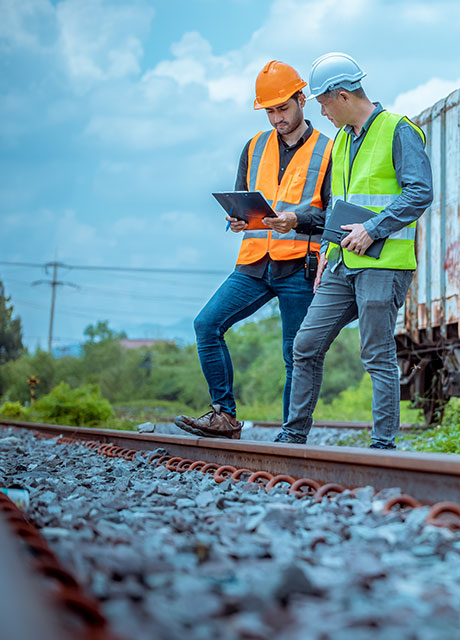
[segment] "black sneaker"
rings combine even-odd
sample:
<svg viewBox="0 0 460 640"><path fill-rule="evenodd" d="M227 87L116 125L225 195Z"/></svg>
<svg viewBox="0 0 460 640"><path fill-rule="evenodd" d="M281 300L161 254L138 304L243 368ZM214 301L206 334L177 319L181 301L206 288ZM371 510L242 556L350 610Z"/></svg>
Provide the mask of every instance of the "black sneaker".
<svg viewBox="0 0 460 640"><path fill-rule="evenodd" d="M306 436L301 434L291 434L284 431L280 431L276 436L272 442L282 443L303 444L306 444Z"/></svg>
<svg viewBox="0 0 460 640"><path fill-rule="evenodd" d="M396 446L394 445L388 445L376 444L372 444L368 447L370 448L377 449L396 449Z"/></svg>

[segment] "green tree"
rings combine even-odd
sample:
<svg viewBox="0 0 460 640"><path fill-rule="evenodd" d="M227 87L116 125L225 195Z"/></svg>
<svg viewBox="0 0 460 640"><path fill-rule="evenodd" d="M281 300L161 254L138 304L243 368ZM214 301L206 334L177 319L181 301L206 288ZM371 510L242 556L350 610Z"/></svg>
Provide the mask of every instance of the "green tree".
<svg viewBox="0 0 460 640"><path fill-rule="evenodd" d="M3 386L5 399L12 401L18 401L24 404L28 403L30 399L30 389L27 383L28 378L35 375L40 381L36 389L36 397L38 398L45 394L50 392L54 385L57 383L55 374L56 360L51 354L38 348L33 355L27 353L17 360L8 362L0 367L0 386Z"/></svg>
<svg viewBox="0 0 460 640"><path fill-rule="evenodd" d="M117 332L109 328L107 321L100 321L95 325L89 325L84 331L84 335L89 338L82 346L81 382L99 384L102 394L112 402L120 399L120 392L131 393L133 386L133 381L124 367L131 356L121 347L120 339L127 337L124 332Z"/></svg>
<svg viewBox="0 0 460 640"><path fill-rule="evenodd" d="M22 339L22 334L21 321L19 317L13 318L13 306L8 304L12 298L6 297L3 284L0 280L0 364L19 358L24 351Z"/></svg>
<svg viewBox="0 0 460 640"><path fill-rule="evenodd" d="M362 378L365 372L360 359L360 348L359 331L358 327L345 327L332 344L326 356L324 368L324 373L320 396L323 401L327 403L331 403L337 395L349 387L358 385Z"/></svg>
<svg viewBox="0 0 460 640"><path fill-rule="evenodd" d="M93 343L102 341L107 340L119 340L126 337L126 332L116 332L108 327L108 321L98 321L96 325L88 325L83 332L86 337L87 335L89 339L89 343Z"/></svg>
<svg viewBox="0 0 460 640"><path fill-rule="evenodd" d="M234 367L234 388L237 401L247 405L273 404L280 398L283 392L285 377L285 368L282 353L281 320L276 310L271 316L257 321L247 322L235 329L229 331L227 341L231 354ZM359 383L364 373L360 358L359 331L357 327L346 327L332 344L325 360L321 397L324 402L329 403L341 392L349 387Z"/></svg>

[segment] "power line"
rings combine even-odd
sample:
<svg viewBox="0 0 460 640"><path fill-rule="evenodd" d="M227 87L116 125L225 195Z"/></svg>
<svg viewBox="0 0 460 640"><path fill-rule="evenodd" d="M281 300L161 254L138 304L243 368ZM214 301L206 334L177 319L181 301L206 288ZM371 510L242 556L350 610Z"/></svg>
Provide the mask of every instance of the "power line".
<svg viewBox="0 0 460 640"><path fill-rule="evenodd" d="M201 301L203 297L197 296L167 295L156 296L148 294L122 290L106 288L90 285L82 285L79 292L85 295L85 294L93 292L98 292L98 294L110 297L117 297L118 300L122 296L132 299L136 299L149 301L158 300L162 301L165 300L177 300L196 303Z"/></svg>
<svg viewBox="0 0 460 640"><path fill-rule="evenodd" d="M82 265L70 265L63 263L54 262L42 263L34 263L18 262L0 261L0 264L11 266L24 267L55 268L62 268L71 270L112 271L131 273L158 273L163 274L192 275L220 275L227 274L229 270L211 269L185 269L159 268L151 267L153 268L130 267L108 266Z"/></svg>
<svg viewBox="0 0 460 640"><path fill-rule="evenodd" d="M59 307L59 314L68 317L76 317L94 320L96 314L99 316L104 316L109 318L120 317L134 317L151 319L152 313L148 311L142 313L139 311L129 311L113 310L89 309L86 313L81 311L81 309L75 309L71 307ZM33 302L20 299L16 299L15 302L27 306L41 310L46 310L49 308ZM161 317L175 317L163 311L161 313Z"/></svg>
<svg viewBox="0 0 460 640"><path fill-rule="evenodd" d="M10 265L11 266L32 267L37 267L41 268L46 266L45 264L41 263L34 263L16 262L0 261L0 264Z"/></svg>
<svg viewBox="0 0 460 640"><path fill-rule="evenodd" d="M97 294L112 297L117 297L124 296L131 299L135 299L151 301L160 300L177 300L193 302L202 302L203 296L198 295L185 297L181 294L170 295L166 294L158 296L152 294L136 292L132 290L128 291L120 289L114 289L85 284L79 284L77 292L85 295L94 291L99 293ZM3 281L8 285L11 283L22 286L30 287L30 281L23 281L8 277ZM152 284L151 280L147 281ZM171 287L168 284L168 289Z"/></svg>
<svg viewBox="0 0 460 640"><path fill-rule="evenodd" d="M52 267L52 280L39 280L31 283L35 285L47 284L52 287L48 342L48 349L51 353L53 338L53 327L55 310L56 288L62 285L69 285L78 289L79 287L73 283L65 282L57 278L59 268L70 270L128 273L151 273L177 275L222 275L228 271L218 270L186 269L154 268L145 268L85 265L69 265L59 262L37 263L4 261L0 261L0 265L4 265L12 267L43 268L47 274ZM80 310L62 309L63 314L75 317L88 318L88 314ZM126 295L126 292L107 290L89 285L90 289L97 290L104 295ZM131 312L111 311L105 312L93 310L93 312L122 316L135 315ZM192 297L181 297L181 305L195 305L198 300ZM152 300L150 296L145 296L137 293L134 297ZM40 307L29 302L30 306ZM140 315L137 310L136 315Z"/></svg>

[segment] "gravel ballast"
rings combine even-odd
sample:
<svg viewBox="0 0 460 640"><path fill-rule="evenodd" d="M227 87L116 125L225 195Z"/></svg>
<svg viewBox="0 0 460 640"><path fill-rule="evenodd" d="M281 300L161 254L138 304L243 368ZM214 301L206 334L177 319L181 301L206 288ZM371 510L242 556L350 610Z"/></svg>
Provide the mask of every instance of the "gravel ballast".
<svg viewBox="0 0 460 640"><path fill-rule="evenodd" d="M26 516L36 525L66 567L74 573L88 593L97 597L115 632L131 639L183 640L232 639L265 640L452 640L460 636L460 532L424 525L428 507L382 515L386 500L400 492L392 487L375 495L371 487L362 488L353 498L348 491L316 505L310 498L297 499L276 488L269 493L251 483L216 482L197 470L180 474L147 464L141 454L132 462L98 455L79 445L57 445L55 439L39 440L27 431L0 429L0 486L18 485L30 491L30 504Z"/></svg>

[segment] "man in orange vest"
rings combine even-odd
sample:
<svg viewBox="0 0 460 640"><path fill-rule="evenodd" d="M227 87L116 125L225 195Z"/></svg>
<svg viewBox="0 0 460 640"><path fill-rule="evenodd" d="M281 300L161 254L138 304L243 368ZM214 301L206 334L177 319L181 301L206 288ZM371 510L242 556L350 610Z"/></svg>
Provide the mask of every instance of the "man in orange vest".
<svg viewBox="0 0 460 640"><path fill-rule="evenodd" d="M240 438L242 423L236 419L236 407L233 391L233 371L230 355L223 334L235 323L249 317L274 297L278 298L282 323L283 354L286 370L286 379L283 399L284 419L288 414L293 362L292 349L295 336L313 298L314 271L311 267L320 249L321 230L330 194L330 158L332 141L315 129L302 115L306 100L302 90L307 84L291 66L275 60L266 64L257 77L254 109L265 109L273 129L258 134L247 143L241 155L235 187L237 191L261 191L277 214L277 218L264 218L263 224L255 228L235 218L227 217L232 232L244 232L236 267L195 319L195 328L199 358L211 395L211 411L198 418L179 416L174 421L181 429L199 436Z"/></svg>

